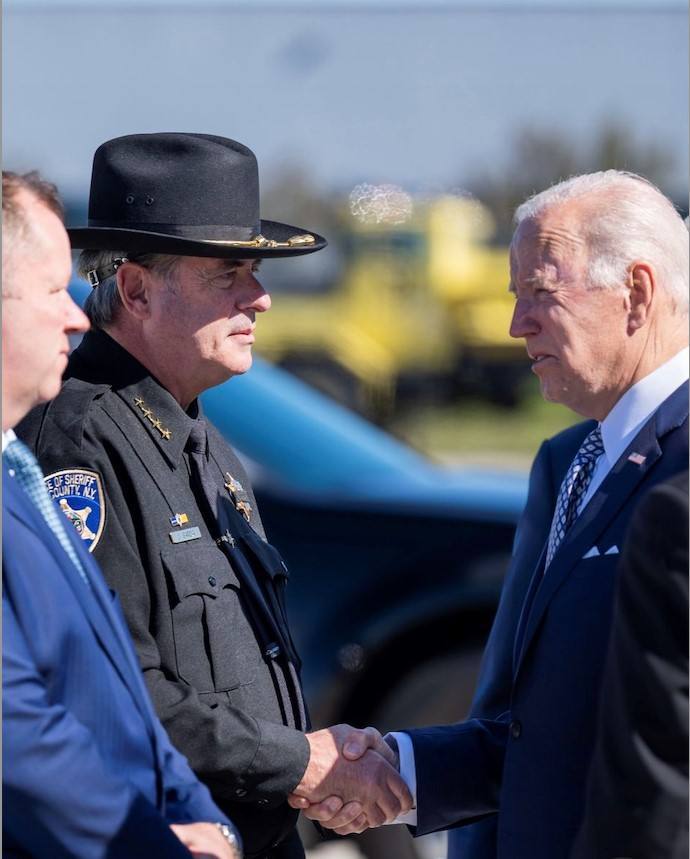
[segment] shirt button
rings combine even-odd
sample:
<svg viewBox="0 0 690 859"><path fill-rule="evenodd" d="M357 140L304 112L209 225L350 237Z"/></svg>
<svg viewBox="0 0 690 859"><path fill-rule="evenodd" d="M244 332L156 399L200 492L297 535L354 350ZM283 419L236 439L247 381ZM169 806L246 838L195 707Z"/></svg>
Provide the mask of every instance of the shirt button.
<svg viewBox="0 0 690 859"><path fill-rule="evenodd" d="M242 797L246 796L247 792L247 790L243 788L237 788L235 791L235 795L238 797Z"/></svg>
<svg viewBox="0 0 690 859"><path fill-rule="evenodd" d="M213 576L209 576L208 579L209 584L214 587L216 586L217 582L216 578Z"/></svg>
<svg viewBox="0 0 690 859"><path fill-rule="evenodd" d="M520 720L515 720L510 723L509 729L510 733L513 739L517 739L521 736L522 730L522 726Z"/></svg>

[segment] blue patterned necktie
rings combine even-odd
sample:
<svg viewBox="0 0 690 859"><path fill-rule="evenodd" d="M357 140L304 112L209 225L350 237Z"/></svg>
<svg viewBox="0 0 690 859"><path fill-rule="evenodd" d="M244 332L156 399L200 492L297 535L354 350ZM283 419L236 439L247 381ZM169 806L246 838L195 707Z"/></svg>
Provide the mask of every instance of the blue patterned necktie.
<svg viewBox="0 0 690 859"><path fill-rule="evenodd" d="M74 547L67 535L63 519L48 492L45 485L43 475L36 459L29 449L19 439L14 439L8 443L3 455L4 460L8 467L10 476L15 478L21 487L38 510L87 585L91 586L87 575Z"/></svg>
<svg viewBox="0 0 690 859"><path fill-rule="evenodd" d="M549 536L545 568L548 568L555 553L578 514L581 502L586 494L598 459L604 450L600 427L598 424L585 439L572 462L560 487Z"/></svg>

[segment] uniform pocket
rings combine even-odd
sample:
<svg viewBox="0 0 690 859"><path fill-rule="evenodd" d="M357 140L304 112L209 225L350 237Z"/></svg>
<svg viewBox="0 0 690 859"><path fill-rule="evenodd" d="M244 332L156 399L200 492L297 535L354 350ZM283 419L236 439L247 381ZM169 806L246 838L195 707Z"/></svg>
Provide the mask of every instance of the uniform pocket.
<svg viewBox="0 0 690 859"><path fill-rule="evenodd" d="M239 580L223 553L214 546L200 546L188 547L182 544L160 553L169 581L169 591L176 659L179 676L200 692L225 692L253 682L256 674L257 662L255 636L243 609Z"/></svg>

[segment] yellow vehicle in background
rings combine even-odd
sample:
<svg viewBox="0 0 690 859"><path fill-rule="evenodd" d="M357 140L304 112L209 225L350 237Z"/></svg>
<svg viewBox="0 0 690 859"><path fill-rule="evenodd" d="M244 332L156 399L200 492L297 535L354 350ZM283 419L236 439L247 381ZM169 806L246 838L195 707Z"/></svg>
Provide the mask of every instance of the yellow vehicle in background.
<svg viewBox="0 0 690 859"><path fill-rule="evenodd" d="M311 284L302 282L302 271L293 265L282 267L280 277L292 276L292 281L266 285L277 293L271 312L261 319L256 349L270 360L289 369L346 404L374 418L384 420L410 393L437 401L447 400L468 387L501 402L514 403L526 366L524 346L507 335L514 301L508 291L508 250L489 245L495 225L489 212L478 200L448 196L415 205L411 215L401 224L362 222L349 213L342 215L340 236L330 237L332 248L316 256L333 268L316 276L310 272Z"/></svg>

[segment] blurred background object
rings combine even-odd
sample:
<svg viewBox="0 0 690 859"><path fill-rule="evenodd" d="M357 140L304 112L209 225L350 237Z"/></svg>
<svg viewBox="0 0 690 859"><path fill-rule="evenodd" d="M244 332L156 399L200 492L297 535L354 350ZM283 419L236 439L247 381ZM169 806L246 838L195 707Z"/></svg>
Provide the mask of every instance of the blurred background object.
<svg viewBox="0 0 690 859"><path fill-rule="evenodd" d="M264 2L160 0L9 0L5 3L3 100L5 161L14 168L39 167L59 182L74 221L83 218L92 152L102 140L131 131L201 129L246 141L256 150L262 169L263 207L268 216L312 227L330 238L329 250L286 266L264 265L264 281L278 299L260 327L257 351L429 453L455 458L476 455L467 437L443 438L434 427L456 420L459 404L475 403L490 427L508 421L508 443L497 444L509 463L527 463L543 433L534 419L536 391L520 344L507 336L512 300L507 293L507 252L514 206L531 193L569 174L608 167L631 169L650 177L683 208L687 207L687 9L677 0L611 0L596 4L570 0L506 0L478 4L462 0L439 0L432 4L400 0L268 0ZM478 432L479 455L490 456L496 445ZM644 62L630 61L635 46L644 46ZM529 417L514 427L516 406Z"/></svg>
<svg viewBox="0 0 690 859"><path fill-rule="evenodd" d="M612 0L594 5L572 0L505 0L501 3L442 0L429 4L400 0L268 0L264 2L159 0L9 0L5 3L3 100L5 160L15 168L38 167L57 179L74 220L83 218L92 152L101 140L131 131L201 129L249 142L262 164L263 211L291 223L306 224L330 237L330 249L289 266L264 265L264 282L280 298L261 326L258 351L356 410L434 453L435 433L423 430L469 397L484 403L495 421L520 404L528 411L536 392L521 346L506 334L513 300L507 293L507 252L514 206L534 191L572 173L617 166L644 173L685 208L687 193L687 9L677 0ZM631 48L643 45L645 62L631 62Z"/></svg>
<svg viewBox="0 0 690 859"><path fill-rule="evenodd" d="M469 704L482 646L492 618L525 489L524 472L542 439L578 419L570 411L543 405L520 343L510 341L507 254L513 208L528 195L571 173L614 167L643 172L687 212L688 137L688 12L680 0L485 0L252 0L5 0L3 18L4 164L10 169L39 168L58 183L67 201L70 223L83 222L93 151L105 139L133 132L172 130L202 131L237 138L253 148L261 165L263 216L311 228L330 238L328 250L278 266L264 262L261 277L274 296L273 310L258 321L257 351L386 429L385 433L259 360L248 375L207 394L205 408L249 462L267 530L291 566L290 611L305 663L305 681L317 725L347 719L384 728L461 719ZM312 859L439 859L445 855L443 836L413 842L399 826L348 843L316 846Z"/></svg>
<svg viewBox="0 0 690 859"><path fill-rule="evenodd" d="M451 402L470 389L501 405L516 405L528 371L522 344L508 336L513 300L507 290L508 248L491 246L495 224L488 208L474 198L447 195L417 200L394 186L359 185L350 193L350 207L337 210L338 220L330 234L342 264L336 277L321 279L309 290L297 267L283 268L279 285L270 268L268 278L279 298L272 312L263 320L260 352L348 405L380 422L390 421L398 411L421 400L434 404Z"/></svg>

